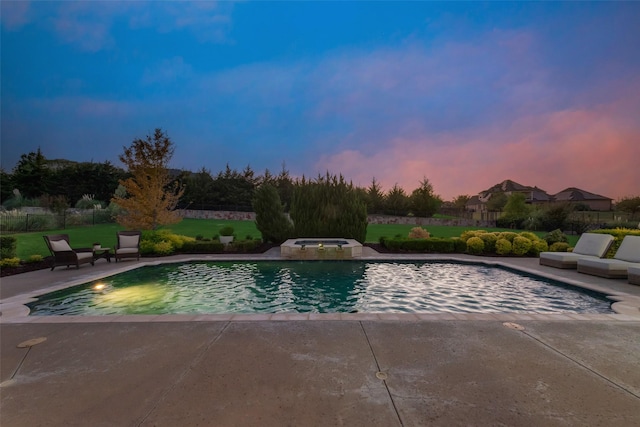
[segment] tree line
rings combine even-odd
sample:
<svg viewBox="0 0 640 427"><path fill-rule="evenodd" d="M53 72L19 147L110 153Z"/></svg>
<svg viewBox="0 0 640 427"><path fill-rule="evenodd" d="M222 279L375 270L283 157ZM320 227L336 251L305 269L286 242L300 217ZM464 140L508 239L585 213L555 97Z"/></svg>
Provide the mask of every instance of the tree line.
<svg viewBox="0 0 640 427"><path fill-rule="evenodd" d="M123 191L119 186L135 174L131 157L135 154L131 152L119 157L128 169L117 167L110 163L78 162L63 160L48 160L39 150L23 155L10 173L0 169L0 184L2 205L8 209L24 206L38 206L58 210L70 207L85 208L98 204L106 208L114 196ZM182 190L175 206L182 209L217 210L252 210L252 202L257 189L266 184L276 189L285 213L290 211L295 190L312 180L323 180L327 177L319 176L313 179L307 177L293 178L283 162L280 172L274 174L268 169L258 175L248 164L241 172L227 165L224 170L214 174L204 167L196 172L167 169L172 186L174 181ZM419 187L409 194L396 184L387 193L374 177L368 187L353 186L355 195L364 202L369 214L412 215L423 217L433 216L443 204L442 198L435 193L432 185L426 177L422 180ZM463 209L468 196L458 196L458 208ZM136 139L133 144L142 144L144 140ZM164 138L164 134L153 137Z"/></svg>

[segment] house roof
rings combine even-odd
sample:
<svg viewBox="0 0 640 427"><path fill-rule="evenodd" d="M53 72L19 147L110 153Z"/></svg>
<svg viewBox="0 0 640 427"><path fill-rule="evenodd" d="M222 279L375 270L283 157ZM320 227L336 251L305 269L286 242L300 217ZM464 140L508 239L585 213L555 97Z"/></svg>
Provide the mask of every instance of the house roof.
<svg viewBox="0 0 640 427"><path fill-rule="evenodd" d="M570 187L558 193L553 196L556 201L579 201L600 200L611 201L612 199L607 197L585 191L574 187Z"/></svg>
<svg viewBox="0 0 640 427"><path fill-rule="evenodd" d="M547 201L551 200L551 196L543 190L537 187L526 186L511 180L506 180L478 194L481 202L485 202L489 200L491 195L498 193L505 193L509 194L514 193L525 193L528 201Z"/></svg>
<svg viewBox="0 0 640 427"><path fill-rule="evenodd" d="M531 191L537 187L533 187L525 186L514 181L510 180L506 180L499 183L484 191L480 192L480 194L485 195L493 193L508 192L516 192Z"/></svg>

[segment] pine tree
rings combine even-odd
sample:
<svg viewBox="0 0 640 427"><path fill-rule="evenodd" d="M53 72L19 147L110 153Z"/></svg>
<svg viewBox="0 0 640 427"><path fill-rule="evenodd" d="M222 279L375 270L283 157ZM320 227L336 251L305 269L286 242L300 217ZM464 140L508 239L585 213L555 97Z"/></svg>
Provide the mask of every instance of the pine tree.
<svg viewBox="0 0 640 427"><path fill-rule="evenodd" d="M128 179L119 181L126 191L126 195L116 194L111 200L124 210L116 218L117 222L125 227L134 229L153 230L161 226L180 222L181 218L174 209L185 190L171 179L167 166L174 153L174 145L162 130L157 128L152 136L148 135L145 139L135 139L129 147L124 147L124 153L119 156L120 161L126 165L131 175Z"/></svg>
<svg viewBox="0 0 640 427"><path fill-rule="evenodd" d="M438 210L442 203L442 199L434 193L432 184L424 177L420 183L420 187L412 192L410 199L410 207L413 214L419 217L432 217Z"/></svg>

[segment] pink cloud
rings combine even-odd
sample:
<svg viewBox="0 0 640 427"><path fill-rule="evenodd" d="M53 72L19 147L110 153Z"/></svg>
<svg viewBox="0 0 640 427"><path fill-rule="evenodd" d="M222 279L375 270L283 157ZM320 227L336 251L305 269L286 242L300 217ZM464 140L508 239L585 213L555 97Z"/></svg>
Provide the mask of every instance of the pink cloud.
<svg viewBox="0 0 640 427"><path fill-rule="evenodd" d="M621 117L628 113L615 110L610 107L588 110L562 111L523 118L505 129L487 128L456 134L425 134L409 139L398 138L377 144L385 148L366 154L356 150L347 150L321 158L316 165L318 169L340 172L359 185L368 186L374 176L388 191L396 182L409 193L418 186L424 176L433 184L436 193L449 200L460 194L476 194L505 179L510 179L525 185L537 186L552 194L569 187L575 187L616 199L628 195L640 195L640 125L630 126Z"/></svg>

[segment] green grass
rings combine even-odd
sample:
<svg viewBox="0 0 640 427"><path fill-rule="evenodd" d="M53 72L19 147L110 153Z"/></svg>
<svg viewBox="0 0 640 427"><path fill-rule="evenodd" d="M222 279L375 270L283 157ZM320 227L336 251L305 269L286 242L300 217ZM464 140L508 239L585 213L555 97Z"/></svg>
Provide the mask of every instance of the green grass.
<svg viewBox="0 0 640 427"><path fill-rule="evenodd" d="M31 255L38 254L44 256L50 255L42 236L52 234L69 234L71 246L75 248L90 247L95 242L99 242L104 247L114 248L116 241L116 231L124 229L116 224L101 224L88 227L66 228L68 229L15 234L17 238L17 256L21 259L26 259ZM257 229L254 221L205 219L185 219L179 223L165 227L175 233L192 237L201 236L210 238L218 234L219 229L228 225L233 226L237 239L243 239L249 236L260 239L261 235ZM416 225L392 224L370 224L367 228L366 242L377 243L380 237L393 237L397 235L407 236L409 232ZM458 237L464 231L478 229L478 227L446 226L435 226L424 226L434 237ZM578 236L568 236L570 245L574 246L578 239ZM487 231L518 231L499 228L482 228ZM546 232L536 232L540 237L544 236Z"/></svg>

